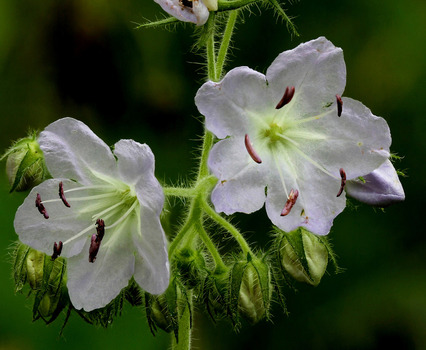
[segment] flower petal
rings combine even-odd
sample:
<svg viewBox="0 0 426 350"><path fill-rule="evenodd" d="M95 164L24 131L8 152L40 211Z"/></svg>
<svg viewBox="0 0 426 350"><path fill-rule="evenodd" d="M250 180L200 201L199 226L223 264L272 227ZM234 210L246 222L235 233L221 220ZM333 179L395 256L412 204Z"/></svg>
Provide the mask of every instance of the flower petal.
<svg viewBox="0 0 426 350"><path fill-rule="evenodd" d="M63 118L49 125L40 135L38 139L41 148L44 154L47 166L50 173L54 178L66 178L76 180L84 184L90 184L93 180L92 170L101 173L112 176L115 174L116 165L115 159L109 147L97 136L92 131L88 126L77 120L70 118Z"/></svg>
<svg viewBox="0 0 426 350"><path fill-rule="evenodd" d="M324 37L321 37L316 39L302 44L294 49L283 52L276 58L268 69L266 75L269 84L270 92L276 104L280 101L287 86L295 86L295 92L294 99L290 112L297 112L300 116L305 115L310 115L318 111L325 103L335 101L335 94L342 95L346 82L346 68L343 57L343 52L340 48L336 48L333 44Z"/></svg>
<svg viewBox="0 0 426 350"><path fill-rule="evenodd" d="M222 81L218 83L208 81L199 89L195 98L195 102L201 114L206 117L206 128L212 132L219 138L224 138L230 135L243 135L249 131L251 116L256 112L263 111L269 108L272 112L277 102L273 102L268 92L265 76L247 67L238 67L228 72Z"/></svg>
<svg viewBox="0 0 426 350"><path fill-rule="evenodd" d="M391 139L389 127L384 119L373 115L370 110L361 103L349 98L343 98L344 107L342 115L340 118L334 115L334 111L319 119L305 123L305 127L304 131L308 133L315 133L323 135L323 140L310 140L306 139L305 142L300 142L300 149L308 156L324 166L327 170L338 178L338 173L340 168L344 168L348 179L353 179L371 172L382 164L389 156L389 148L391 143Z"/></svg>
<svg viewBox="0 0 426 350"><path fill-rule="evenodd" d="M405 200L405 194L395 169L390 161L386 160L381 166L369 174L363 176L365 182L357 180L348 181L345 188L348 195L364 203L371 205L383 207Z"/></svg>
<svg viewBox="0 0 426 350"><path fill-rule="evenodd" d="M46 219L40 214L35 206L35 200L38 192L43 200L55 199L59 199L58 192L59 182L63 182L65 188L69 189L79 187L79 184L69 180L53 179L46 181L32 189L22 205L18 209L15 217L14 224L15 230L22 242L34 248L47 254L51 255L53 251L53 244L60 241L64 242L86 228L91 225L91 219L83 220L79 212L85 204L82 202L71 202L71 208L66 207L62 202L48 203L44 204L50 219ZM69 244L64 245L61 256L70 257L80 253L90 233L87 233ZM92 232L96 232L95 224Z"/></svg>
<svg viewBox="0 0 426 350"><path fill-rule="evenodd" d="M260 209L263 205L265 201L265 185L264 174L267 170L264 165L255 163L250 157L245 148L243 137L232 137L216 143L210 152L209 161L209 166L212 170L213 174L220 180L212 193L211 198L217 212L223 212L228 215L238 212L251 213Z"/></svg>
<svg viewBox="0 0 426 350"><path fill-rule="evenodd" d="M131 229L133 242L136 251L135 258L136 256L134 275L135 281L147 292L153 294L161 294L167 289L169 282L170 274L167 250L167 241L158 216L149 208L141 206L141 211L140 222L133 225Z"/></svg>
<svg viewBox="0 0 426 350"><path fill-rule="evenodd" d="M154 156L149 146L145 144L141 144L132 140L121 140L115 144L114 153L116 155L118 164L118 171L122 180L125 182L136 186L136 191L142 194L139 199L140 203L155 210L157 216L159 216L162 210L164 202L164 196L162 188L154 174L155 168L155 161Z"/></svg>
<svg viewBox="0 0 426 350"><path fill-rule="evenodd" d="M286 232L290 232L301 226L313 233L320 235L325 235L329 233L333 220L345 207L346 203L345 196L335 197L340 187L340 181L329 176L311 164L300 159L293 164L299 174L306 174L302 176L295 177L293 173L288 171L289 165L283 162L280 162L282 176L285 182L287 190L296 189L299 191L299 195L293 207L287 216L280 216L287 199L285 191L283 190L282 181L278 171L271 171L267 190L266 209L268 216L274 224Z"/></svg>
<svg viewBox="0 0 426 350"><path fill-rule="evenodd" d="M94 263L88 262L90 242L89 239L80 254L69 259L67 265L68 281L67 285L71 302L76 309L82 309L89 311L103 307L113 300L128 283L134 271L134 260L135 262L134 249L130 236L130 232L125 229L131 227L131 219L128 225L118 226L116 230L106 232L106 236L112 234L119 237L117 240L112 237L108 240L102 241L97 257ZM119 233L117 229L121 229Z"/></svg>
<svg viewBox="0 0 426 350"><path fill-rule="evenodd" d="M179 0L155 0L163 9L165 11L171 15L182 21L187 22L191 22L196 24L201 25L205 24L209 16L209 12L207 8L204 4L202 0L187 0L192 2L192 8L188 6L184 6Z"/></svg>

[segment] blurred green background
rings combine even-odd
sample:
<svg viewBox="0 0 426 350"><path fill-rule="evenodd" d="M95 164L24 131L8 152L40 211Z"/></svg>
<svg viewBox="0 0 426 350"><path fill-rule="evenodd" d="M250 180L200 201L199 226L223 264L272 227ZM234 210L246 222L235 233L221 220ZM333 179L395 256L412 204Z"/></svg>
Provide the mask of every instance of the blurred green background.
<svg viewBox="0 0 426 350"><path fill-rule="evenodd" d="M409 177L401 179L406 192L406 201L382 212L363 205L347 210L336 219L331 235L340 264L346 270L343 274L326 276L317 288L300 288L299 293L287 292L289 318L275 305L273 323L263 322L253 327L246 325L236 334L226 322L213 325L202 312L196 313L194 347L201 350L238 349L426 349L426 237L423 225L426 189L425 172L426 126L425 105L426 61L426 3L421 0L303 1L287 5L288 13L293 16L301 36L292 39L283 24L269 10L246 12L238 26L228 68L245 65L263 72L279 53L322 35L344 50L348 74L345 95L361 101L389 123L393 138L392 150L405 158L395 166L406 171ZM12 141L25 135L29 128L42 130L46 125L61 117L69 116L82 120L110 145L124 137L150 144L156 157L156 175L170 184L188 176L195 165L194 156L202 126L193 99L198 88L204 82L202 56L189 52L193 41L193 27L188 25L171 32L163 30L135 30L135 22L162 17L162 9L151 0L125 0L118 2L94 0L56 1L52 0L36 1L0 1L0 150L6 149ZM30 304L25 295L14 295L8 255L10 245L16 238L13 228L14 213L26 194L10 195L4 171L0 173L0 349L76 349L80 348L125 349L167 349L169 336L161 332L154 338L149 332L142 310L126 307L123 313L108 329L94 329L76 316L71 318L63 336L59 336L61 321L49 326L39 321L32 324ZM254 215L237 217L249 240L263 246L267 240L270 224L263 210Z"/></svg>

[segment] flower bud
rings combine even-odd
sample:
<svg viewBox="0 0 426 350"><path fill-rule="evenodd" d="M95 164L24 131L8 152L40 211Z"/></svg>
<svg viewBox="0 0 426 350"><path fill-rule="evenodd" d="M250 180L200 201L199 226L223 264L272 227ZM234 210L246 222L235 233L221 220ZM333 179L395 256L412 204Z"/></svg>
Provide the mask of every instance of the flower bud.
<svg viewBox="0 0 426 350"><path fill-rule="evenodd" d="M254 324L258 322L266 316L269 308L272 289L270 283L269 268L265 263L259 261L255 262L249 262L244 271L239 293L238 306L240 315L242 316L252 324Z"/></svg>
<svg viewBox="0 0 426 350"><path fill-rule="evenodd" d="M24 191L30 189L43 181L47 177L48 173L47 169L45 165L43 153L36 139L36 135L34 133L33 135L18 141L2 156L1 160L6 158L6 171L9 181L11 187L10 192L17 191Z"/></svg>
<svg viewBox="0 0 426 350"><path fill-rule="evenodd" d="M36 250L31 248L28 253L26 260L27 280L32 290L40 290L43 284L44 268L45 258L45 254Z"/></svg>
<svg viewBox="0 0 426 350"><path fill-rule="evenodd" d="M302 282L317 286L326 270L328 262L328 250L326 246L319 237L302 228L300 228L289 233L282 233L279 251L281 265L285 272L296 280Z"/></svg>
<svg viewBox="0 0 426 350"><path fill-rule="evenodd" d="M201 251L197 251L190 248L183 248L177 253L175 258L177 262L177 267L179 271L182 282L190 289L194 288L196 286L200 283L203 278L203 273L205 269L205 260L203 255Z"/></svg>
<svg viewBox="0 0 426 350"><path fill-rule="evenodd" d="M211 11L217 11L218 9L218 0L203 0L203 2L210 12Z"/></svg>

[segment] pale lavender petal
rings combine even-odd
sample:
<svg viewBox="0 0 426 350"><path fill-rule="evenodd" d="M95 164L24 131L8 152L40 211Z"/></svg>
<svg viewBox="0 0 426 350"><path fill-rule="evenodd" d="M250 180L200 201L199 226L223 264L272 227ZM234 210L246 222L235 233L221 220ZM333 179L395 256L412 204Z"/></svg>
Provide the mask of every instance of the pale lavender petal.
<svg viewBox="0 0 426 350"><path fill-rule="evenodd" d="M376 206L385 207L395 203L400 202L405 200L405 194L395 169L390 160L386 160L381 166L372 172L362 177L364 181L356 180L348 181L345 188L347 195L367 204Z"/></svg>

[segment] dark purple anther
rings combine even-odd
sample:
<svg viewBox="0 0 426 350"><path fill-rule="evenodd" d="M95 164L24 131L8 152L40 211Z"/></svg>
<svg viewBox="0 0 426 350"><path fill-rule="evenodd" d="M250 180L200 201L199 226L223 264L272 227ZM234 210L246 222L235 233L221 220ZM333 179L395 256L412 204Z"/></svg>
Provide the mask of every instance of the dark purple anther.
<svg viewBox="0 0 426 350"><path fill-rule="evenodd" d="M49 216L43 204L42 203L41 197L39 193L37 193L35 204L39 212L43 215L46 220L47 218L48 220Z"/></svg>
<svg viewBox="0 0 426 350"><path fill-rule="evenodd" d="M51 257L51 259L52 261L59 257L61 254L62 249L63 245L62 241L59 241L59 243L54 242L53 253Z"/></svg>
<svg viewBox="0 0 426 350"><path fill-rule="evenodd" d="M283 107L291 101L294 95L295 91L295 87L293 86L289 87L286 87L285 93L284 94L282 98L276 106L275 108L277 109L281 109Z"/></svg>
<svg viewBox="0 0 426 350"><path fill-rule="evenodd" d="M263 162L262 161L261 159L255 151L250 141L248 134L245 134L245 146L249 154L254 161L259 164Z"/></svg>
<svg viewBox="0 0 426 350"><path fill-rule="evenodd" d="M337 195L338 198L342 193L346 184L346 174L344 170L342 169L344 168L340 168L341 184L341 185L340 189Z"/></svg>
<svg viewBox="0 0 426 350"><path fill-rule="evenodd" d="M64 194L63 186L63 182L61 181L59 184L59 196L63 203L66 207L70 207L70 205L67 201Z"/></svg>
<svg viewBox="0 0 426 350"><path fill-rule="evenodd" d="M104 221L102 219L98 219L96 223L97 224L96 231L97 229L97 234L93 234L91 238L91 242L89 250L89 262L93 263L96 259L103 237L104 237L105 227Z"/></svg>
<svg viewBox="0 0 426 350"><path fill-rule="evenodd" d="M342 99L340 95L336 94L337 110L338 117L340 117L342 113L343 103Z"/></svg>
<svg viewBox="0 0 426 350"><path fill-rule="evenodd" d="M289 214L292 208L296 202L297 198L298 198L299 192L297 189L295 190L292 189L289 194L288 199L282 212L281 211L281 216L285 216Z"/></svg>

